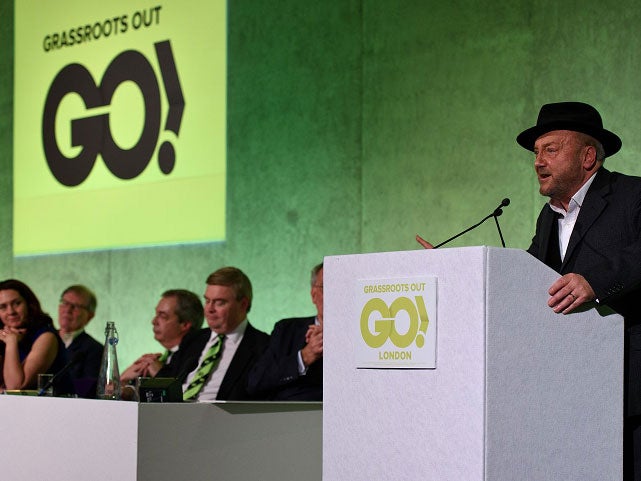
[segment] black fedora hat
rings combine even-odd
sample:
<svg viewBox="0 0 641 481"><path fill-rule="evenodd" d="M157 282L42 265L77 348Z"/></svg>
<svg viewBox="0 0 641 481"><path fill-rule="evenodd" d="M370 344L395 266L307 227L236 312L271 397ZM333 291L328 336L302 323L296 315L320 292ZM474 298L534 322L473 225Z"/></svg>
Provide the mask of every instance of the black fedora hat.
<svg viewBox="0 0 641 481"><path fill-rule="evenodd" d="M603 128L601 116L595 108L587 104L579 102L561 102L542 105L539 113L536 126L529 128L518 135L516 139L521 146L528 150L533 151L536 139L548 132L556 130L567 130L580 132L588 135L599 141L603 146L606 157L613 155L621 149L622 141L617 135Z"/></svg>

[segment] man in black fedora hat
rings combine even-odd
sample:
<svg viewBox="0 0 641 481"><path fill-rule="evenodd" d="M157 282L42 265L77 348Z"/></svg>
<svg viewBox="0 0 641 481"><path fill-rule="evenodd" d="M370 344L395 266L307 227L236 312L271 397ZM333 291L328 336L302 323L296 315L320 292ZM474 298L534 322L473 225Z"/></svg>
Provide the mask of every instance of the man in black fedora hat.
<svg viewBox="0 0 641 481"><path fill-rule="evenodd" d="M537 123L517 136L517 143L535 154L534 165L538 180L540 193L550 199L538 217L535 234L528 252L559 272L562 276L550 286L548 305L557 313L569 313L588 301L610 306L625 317L625 367L624 480L641 480L641 213L641 178L611 172L603 167L604 159L617 153L621 147L621 140L617 135L603 128L601 116L593 106L577 102L545 104L540 110Z"/></svg>
<svg viewBox="0 0 641 481"><path fill-rule="evenodd" d="M539 214L533 239L528 252L561 274L549 289L549 307L558 313L570 313L585 303L594 302L609 306L625 318L624 360L624 480L641 480L641 178L611 172L603 167L605 159L619 151L622 143L617 135L603 128L601 116L594 107L579 101L545 104L540 110L536 125L519 134L516 140L523 147L535 153L534 165L541 194L550 199ZM426 248L433 248L430 243L416 235L417 241Z"/></svg>

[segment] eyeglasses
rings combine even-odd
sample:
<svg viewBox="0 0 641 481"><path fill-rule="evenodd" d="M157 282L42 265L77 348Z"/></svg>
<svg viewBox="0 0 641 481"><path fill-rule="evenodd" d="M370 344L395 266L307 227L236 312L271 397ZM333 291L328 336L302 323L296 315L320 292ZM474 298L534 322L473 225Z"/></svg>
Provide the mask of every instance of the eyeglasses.
<svg viewBox="0 0 641 481"><path fill-rule="evenodd" d="M88 306L83 305L70 302L64 299L60 299L59 305L62 307L67 308L71 308L72 311L82 309L89 310Z"/></svg>

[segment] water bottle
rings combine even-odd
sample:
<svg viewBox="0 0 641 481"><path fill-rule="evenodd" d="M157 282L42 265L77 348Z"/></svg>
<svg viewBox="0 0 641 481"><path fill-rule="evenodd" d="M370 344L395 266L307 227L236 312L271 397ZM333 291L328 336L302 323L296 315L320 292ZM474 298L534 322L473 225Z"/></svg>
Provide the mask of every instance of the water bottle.
<svg viewBox="0 0 641 481"><path fill-rule="evenodd" d="M120 399L121 393L120 379L117 359L116 346L118 342L118 336L114 322L107 322L105 330L105 341L97 387L97 399Z"/></svg>

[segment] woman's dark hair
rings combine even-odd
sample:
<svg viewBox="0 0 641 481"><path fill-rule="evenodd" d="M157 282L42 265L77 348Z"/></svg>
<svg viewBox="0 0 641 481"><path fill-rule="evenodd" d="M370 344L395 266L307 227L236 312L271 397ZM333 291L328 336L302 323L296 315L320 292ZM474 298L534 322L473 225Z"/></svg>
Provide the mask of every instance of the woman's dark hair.
<svg viewBox="0 0 641 481"><path fill-rule="evenodd" d="M42 310L39 300L31 289L24 283L15 279L8 279L0 282L0 291L7 290L12 290L17 291L27 304L27 317L26 328L30 330L33 329L37 329L46 325L53 326L53 322L50 316ZM4 324L0 321L0 327Z"/></svg>

